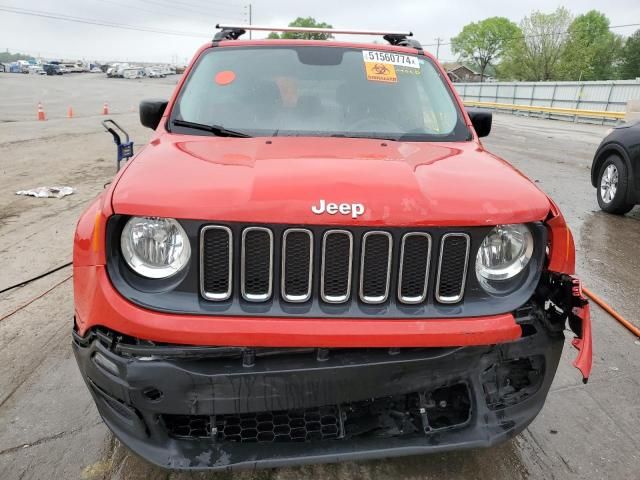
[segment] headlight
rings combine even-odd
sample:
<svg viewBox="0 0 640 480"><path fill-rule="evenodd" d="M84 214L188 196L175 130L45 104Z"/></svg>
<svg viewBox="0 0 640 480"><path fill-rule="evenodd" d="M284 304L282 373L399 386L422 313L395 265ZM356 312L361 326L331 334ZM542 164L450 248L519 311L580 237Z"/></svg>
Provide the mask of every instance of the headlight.
<svg viewBox="0 0 640 480"><path fill-rule="evenodd" d="M170 277L185 267L189 260L191 252L189 240L184 230L176 220L167 218L147 217L133 217L126 223L121 236L121 250L127 264L137 273L145 277L158 279Z"/></svg>
<svg viewBox="0 0 640 480"><path fill-rule="evenodd" d="M497 225L484 239L478 251L476 262L476 274L480 280L498 281L511 279L523 271L531 259L533 251L533 237L529 228L524 224Z"/></svg>

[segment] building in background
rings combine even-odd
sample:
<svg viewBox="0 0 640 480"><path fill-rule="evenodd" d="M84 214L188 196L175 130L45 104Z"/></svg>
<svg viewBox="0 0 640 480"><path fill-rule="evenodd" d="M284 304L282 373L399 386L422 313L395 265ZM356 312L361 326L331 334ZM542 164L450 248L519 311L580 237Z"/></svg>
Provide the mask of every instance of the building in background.
<svg viewBox="0 0 640 480"><path fill-rule="evenodd" d="M443 63L443 66L452 82L482 82L493 81L492 77L486 74L482 75L478 72L466 65L458 63Z"/></svg>

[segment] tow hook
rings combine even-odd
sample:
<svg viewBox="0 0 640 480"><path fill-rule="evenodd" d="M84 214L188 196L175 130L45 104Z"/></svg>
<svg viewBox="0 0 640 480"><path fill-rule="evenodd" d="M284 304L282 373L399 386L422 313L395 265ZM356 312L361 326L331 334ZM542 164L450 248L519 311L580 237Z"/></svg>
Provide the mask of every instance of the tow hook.
<svg viewBox="0 0 640 480"><path fill-rule="evenodd" d="M592 367L592 339L591 330L590 307L588 300L584 295L582 289L581 281L575 277L571 277L572 285L572 300L571 311L569 315L569 326L576 336L572 341L572 346L578 350L578 354L573 364L581 373L583 377L583 383L587 383Z"/></svg>

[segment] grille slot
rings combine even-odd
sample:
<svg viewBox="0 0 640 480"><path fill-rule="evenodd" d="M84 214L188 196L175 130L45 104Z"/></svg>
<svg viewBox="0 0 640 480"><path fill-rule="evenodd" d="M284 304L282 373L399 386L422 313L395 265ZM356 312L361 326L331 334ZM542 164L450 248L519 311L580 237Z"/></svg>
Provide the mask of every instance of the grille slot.
<svg viewBox="0 0 640 480"><path fill-rule="evenodd" d="M220 301L226 300L231 296L232 290L233 253L232 238L232 233L229 228L222 226L206 226L201 231L201 245L200 266L201 292L204 297L210 300Z"/></svg>
<svg viewBox="0 0 640 480"><path fill-rule="evenodd" d="M426 299L427 293L432 241L430 235L425 233L412 232L404 235L402 240L398 289L398 297L401 302L407 304L416 304L421 303Z"/></svg>
<svg viewBox="0 0 640 480"><path fill-rule="evenodd" d="M353 254L353 236L349 231L343 230L330 230L324 233L322 251L321 292L321 296L324 301L328 303L341 303L345 302L350 298L352 274Z"/></svg>
<svg viewBox="0 0 640 480"><path fill-rule="evenodd" d="M360 298L363 302L371 304L376 304L385 302L388 298L391 266L392 242L392 236L387 232L377 231L368 232L363 236L362 243L360 274Z"/></svg>
<svg viewBox="0 0 640 480"><path fill-rule="evenodd" d="M440 303L449 304L457 303L462 300L466 281L470 243L470 238L467 234L459 233L448 233L443 236L441 241L440 250L438 274L436 290L436 298Z"/></svg>
<svg viewBox="0 0 640 480"><path fill-rule="evenodd" d="M290 229L285 231L283 235L282 258L282 295L285 300L289 302L306 302L311 296L313 269L313 235L311 231L303 229Z"/></svg>
<svg viewBox="0 0 640 480"><path fill-rule="evenodd" d="M253 302L265 301L271 298L273 283L273 235L270 229L259 227L250 227L243 230L242 237L241 278L241 285L242 295L245 300Z"/></svg>

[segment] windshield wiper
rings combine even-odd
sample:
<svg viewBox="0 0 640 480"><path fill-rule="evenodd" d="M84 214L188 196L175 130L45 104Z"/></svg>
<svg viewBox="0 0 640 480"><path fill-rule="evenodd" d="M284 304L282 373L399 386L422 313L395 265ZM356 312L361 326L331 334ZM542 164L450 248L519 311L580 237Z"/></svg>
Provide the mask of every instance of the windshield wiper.
<svg viewBox="0 0 640 480"><path fill-rule="evenodd" d="M380 136L363 134L332 134L331 137L340 138L348 138L371 139L380 140L393 141L398 141L399 138Z"/></svg>
<svg viewBox="0 0 640 480"><path fill-rule="evenodd" d="M178 119L173 121L173 124L177 126L195 129L209 132L217 136L225 137L229 137L250 138L251 135L238 131L226 129L225 127L218 125L210 125L197 123Z"/></svg>

